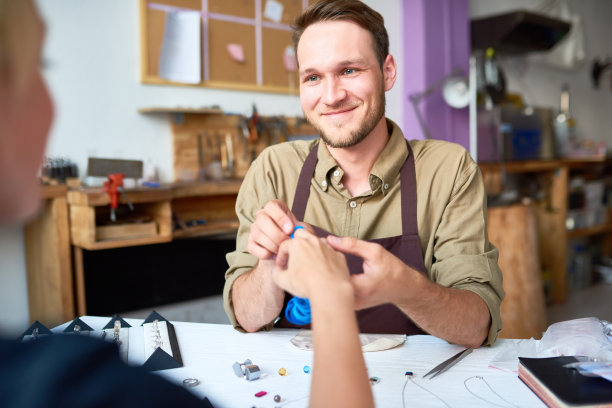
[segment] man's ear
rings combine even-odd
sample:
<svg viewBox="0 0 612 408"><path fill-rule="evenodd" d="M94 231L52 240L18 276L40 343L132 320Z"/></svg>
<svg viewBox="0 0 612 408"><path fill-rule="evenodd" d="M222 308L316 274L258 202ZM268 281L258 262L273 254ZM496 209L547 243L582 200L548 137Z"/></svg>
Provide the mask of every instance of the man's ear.
<svg viewBox="0 0 612 408"><path fill-rule="evenodd" d="M383 63L382 70L383 74L384 86L385 91L389 91L393 86L395 82L397 73L397 67L394 59L392 55L388 54Z"/></svg>

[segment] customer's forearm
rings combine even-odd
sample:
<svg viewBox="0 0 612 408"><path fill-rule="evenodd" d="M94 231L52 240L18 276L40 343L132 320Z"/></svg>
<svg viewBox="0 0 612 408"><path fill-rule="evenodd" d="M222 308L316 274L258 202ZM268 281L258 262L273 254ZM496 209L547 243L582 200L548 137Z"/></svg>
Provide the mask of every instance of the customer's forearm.
<svg viewBox="0 0 612 408"><path fill-rule="evenodd" d="M232 301L236 318L241 327L248 332L254 332L272 321L278 316L282 309L284 298L284 291L277 286L272 280L270 271L274 264L274 261L259 261L257 265L250 271L238 277L232 286Z"/></svg>
<svg viewBox="0 0 612 408"><path fill-rule="evenodd" d="M339 287L336 293L322 299L320 294L317 298L311 299L313 323L314 362L310 404L310 408L327 407L346 407L357 408L374 406L373 398L359 339L359 332L355 313L353 309L354 301L352 290L349 284L348 288Z"/></svg>

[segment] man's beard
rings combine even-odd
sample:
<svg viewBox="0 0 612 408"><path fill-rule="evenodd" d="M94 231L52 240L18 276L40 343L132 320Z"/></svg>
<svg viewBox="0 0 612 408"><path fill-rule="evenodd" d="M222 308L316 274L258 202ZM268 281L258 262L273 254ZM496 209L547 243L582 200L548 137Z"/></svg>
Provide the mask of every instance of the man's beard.
<svg viewBox="0 0 612 408"><path fill-rule="evenodd" d="M335 140L320 127L312 121L308 120L321 136L321 138L326 145L333 148L346 148L354 146L358 144L368 136L376 126L385 112L385 96L384 89L381 88L380 94L377 102L373 105L371 110L367 112L364 118L357 129L351 131L347 138L343 140Z"/></svg>

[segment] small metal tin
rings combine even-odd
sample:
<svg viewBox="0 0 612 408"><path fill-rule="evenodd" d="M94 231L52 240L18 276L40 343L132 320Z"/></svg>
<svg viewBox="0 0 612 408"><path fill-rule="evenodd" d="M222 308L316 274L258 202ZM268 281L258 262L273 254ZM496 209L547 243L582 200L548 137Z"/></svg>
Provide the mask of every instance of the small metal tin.
<svg viewBox="0 0 612 408"><path fill-rule="evenodd" d="M245 367L245 374L247 381L252 381L257 379L260 378L261 374L260 368L256 365L249 365Z"/></svg>

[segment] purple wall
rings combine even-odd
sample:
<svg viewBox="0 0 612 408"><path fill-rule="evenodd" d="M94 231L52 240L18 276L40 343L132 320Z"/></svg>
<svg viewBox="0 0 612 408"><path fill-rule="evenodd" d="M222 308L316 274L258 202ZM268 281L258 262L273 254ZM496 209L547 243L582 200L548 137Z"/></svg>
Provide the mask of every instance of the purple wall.
<svg viewBox="0 0 612 408"><path fill-rule="evenodd" d="M412 105L408 99L409 95L422 92L456 68L461 68L467 76L469 65L470 43L469 20L469 0L402 0L404 26L403 31L404 57L400 73L404 79L404 133L408 139L424 138ZM440 89L420 102L419 107L432 138L446 140L457 143L469 149L469 116L467 108L453 109L444 102Z"/></svg>

